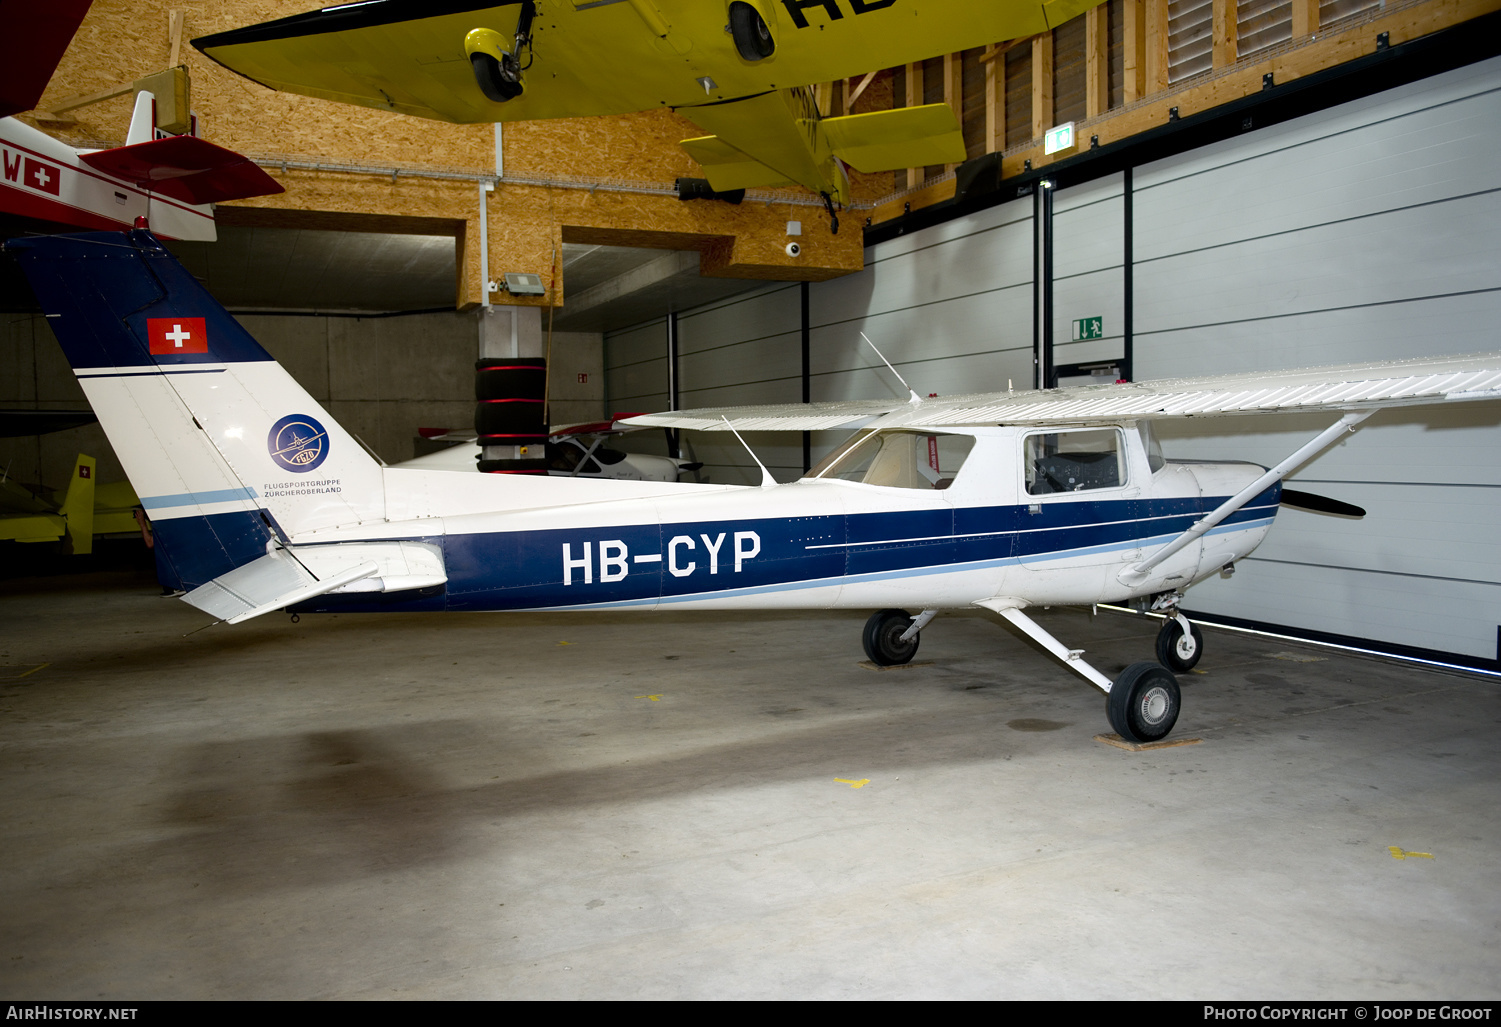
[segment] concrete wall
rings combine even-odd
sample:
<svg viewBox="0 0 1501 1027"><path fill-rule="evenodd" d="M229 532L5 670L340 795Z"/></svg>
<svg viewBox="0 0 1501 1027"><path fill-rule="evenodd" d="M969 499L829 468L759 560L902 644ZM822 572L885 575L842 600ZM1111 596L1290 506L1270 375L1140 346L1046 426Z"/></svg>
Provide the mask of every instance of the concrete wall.
<svg viewBox="0 0 1501 1027"><path fill-rule="evenodd" d="M1498 349L1501 298L1501 64L1498 58L1134 170L1135 376L1137 380ZM1362 522L1284 511L1269 539L1230 581L1214 579L1194 589L1188 606L1226 616L1492 660L1497 658L1501 595L1501 403L1379 414L1364 430L1297 472L1295 482L1370 510ZM1032 203L1028 198L873 246L862 273L809 287L813 400L901 395L900 387L859 337L864 330L922 395L1022 389L1032 381ZM1122 356L1124 294L1124 179L1118 175L1058 192L1055 202L1055 363L1078 363ZM682 315L684 407L797 400L799 293L773 289ZM1276 462L1331 421L1329 416L1161 422L1169 456ZM640 397L642 408L665 405L665 337L657 324L607 338L610 386ZM755 481L743 453L717 445L718 481ZM1072 320L1102 316L1105 338L1070 344ZM832 436L815 438L814 460L833 444Z"/></svg>

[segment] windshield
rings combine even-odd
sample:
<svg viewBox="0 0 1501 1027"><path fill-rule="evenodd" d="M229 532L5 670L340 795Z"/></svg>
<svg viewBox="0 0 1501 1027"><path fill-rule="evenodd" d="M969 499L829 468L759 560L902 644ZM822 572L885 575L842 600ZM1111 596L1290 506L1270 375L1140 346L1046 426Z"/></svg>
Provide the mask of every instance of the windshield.
<svg viewBox="0 0 1501 1027"><path fill-rule="evenodd" d="M936 490L949 488L975 443L973 437L966 435L932 434L913 431L883 431L867 433L853 444L839 448L804 477L811 478L834 479L888 487Z"/></svg>

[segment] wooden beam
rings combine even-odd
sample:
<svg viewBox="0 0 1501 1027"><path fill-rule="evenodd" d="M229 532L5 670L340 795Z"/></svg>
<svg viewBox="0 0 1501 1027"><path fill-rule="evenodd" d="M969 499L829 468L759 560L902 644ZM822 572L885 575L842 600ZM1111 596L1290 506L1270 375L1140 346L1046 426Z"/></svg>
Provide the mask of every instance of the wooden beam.
<svg viewBox="0 0 1501 1027"><path fill-rule="evenodd" d="M111 86L93 93L77 95L65 98L57 104L49 105L47 113L59 115L72 110L133 92L137 84L133 81ZM73 120L71 119L47 119L51 120Z"/></svg>
<svg viewBox="0 0 1501 1027"><path fill-rule="evenodd" d="M180 62L180 49L185 17L185 11L181 9L171 9L169 13L169 32L170 50L168 67L177 67Z"/></svg>
<svg viewBox="0 0 1501 1027"><path fill-rule="evenodd" d="M1041 138L1053 124L1053 38L1050 32L1034 37L1032 43L1032 139Z"/></svg>
<svg viewBox="0 0 1501 1027"><path fill-rule="evenodd" d="M1030 44L1032 37L1023 37L1002 43L990 45L985 52L978 58L981 63L989 63L1003 56L1010 50L1020 45Z"/></svg>
<svg viewBox="0 0 1501 1027"><path fill-rule="evenodd" d="M1086 118L1097 117L1109 109L1108 9L1105 3L1086 11Z"/></svg>
<svg viewBox="0 0 1501 1027"><path fill-rule="evenodd" d="M847 105L848 110L852 112L856 103L860 97L875 78L879 72L873 71L866 74L850 94Z"/></svg>
<svg viewBox="0 0 1501 1027"><path fill-rule="evenodd" d="M953 111L963 131L963 83L962 54L944 54L942 67L944 94L944 101ZM944 165L947 171L953 171L958 165L952 163Z"/></svg>
<svg viewBox="0 0 1501 1027"><path fill-rule="evenodd" d="M987 153L1000 152L1005 149L1006 128L1005 111L1005 62L992 60L984 64L985 78L985 112L986 116L985 147Z"/></svg>
<svg viewBox="0 0 1501 1027"><path fill-rule="evenodd" d="M1212 53L1212 68L1217 69L1225 68L1234 64L1238 58L1238 46L1237 37L1238 29L1236 0L1213 0Z"/></svg>
<svg viewBox="0 0 1501 1027"><path fill-rule="evenodd" d="M1146 68L1146 17L1144 0L1123 0L1124 43L1123 50L1124 103L1129 104L1145 96Z"/></svg>
<svg viewBox="0 0 1501 1027"><path fill-rule="evenodd" d="M1318 32L1320 28L1320 7L1319 0L1292 0L1292 36L1294 40L1311 35Z"/></svg>
<svg viewBox="0 0 1501 1027"><path fill-rule="evenodd" d="M1145 79L1143 96L1149 96L1164 90L1169 86L1169 63L1168 0L1143 0L1145 11Z"/></svg>
<svg viewBox="0 0 1501 1027"><path fill-rule="evenodd" d="M923 63L906 64L904 107L914 107L922 105L924 93ZM907 188L912 188L921 184L925 178L924 168L910 166L907 170Z"/></svg>

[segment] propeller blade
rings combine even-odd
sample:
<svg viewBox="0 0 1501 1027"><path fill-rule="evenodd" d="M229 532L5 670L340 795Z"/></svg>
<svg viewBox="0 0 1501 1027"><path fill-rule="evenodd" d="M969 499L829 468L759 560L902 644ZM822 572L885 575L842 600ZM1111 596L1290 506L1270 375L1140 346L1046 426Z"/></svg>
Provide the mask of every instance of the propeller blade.
<svg viewBox="0 0 1501 1027"><path fill-rule="evenodd" d="M1326 497L1306 492L1283 488L1281 495L1281 505L1316 513L1322 513L1357 518L1364 517L1366 512L1363 508Z"/></svg>

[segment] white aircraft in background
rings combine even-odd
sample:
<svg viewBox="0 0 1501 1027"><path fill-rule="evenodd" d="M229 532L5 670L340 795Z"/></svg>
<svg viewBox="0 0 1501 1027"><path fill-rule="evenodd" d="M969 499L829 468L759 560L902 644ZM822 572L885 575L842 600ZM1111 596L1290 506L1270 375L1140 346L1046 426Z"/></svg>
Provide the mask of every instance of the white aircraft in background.
<svg viewBox="0 0 1501 1027"><path fill-rule="evenodd" d="M765 471L759 487L459 473L381 466L217 304L146 229L129 232L15 239L5 245L23 267L54 332L188 589L185 602L232 624L276 610L876 609L863 631L866 654L882 665L910 661L922 631L940 610L976 607L996 612L1106 693L1109 723L1127 741L1150 742L1166 736L1179 716L1179 688L1168 666L1134 662L1112 681L1027 616L1029 606L1144 601L1168 616L1156 650L1169 667L1190 668L1202 653L1202 636L1177 608L1186 588L1247 556L1265 537L1283 500L1329 509L1328 501L1284 492L1281 478L1383 407L1501 398L1501 354L952 398L678 412L629 418L627 423L689 429L861 429L800 481L779 485ZM1329 410L1334 423L1275 466L1164 460L1151 429L1158 418Z"/></svg>
<svg viewBox="0 0 1501 1027"><path fill-rule="evenodd" d="M620 427L617 422L599 422L553 430L545 444L547 475L637 481L677 482L684 472L695 472L703 466L701 462L672 457L627 452L606 446L607 440L635 429ZM441 434L427 434L430 429L421 429L424 436L434 441L453 441L453 446L393 465L402 468L460 471L477 471L482 452L475 432L438 430Z"/></svg>

